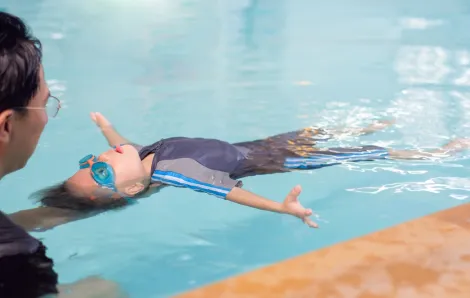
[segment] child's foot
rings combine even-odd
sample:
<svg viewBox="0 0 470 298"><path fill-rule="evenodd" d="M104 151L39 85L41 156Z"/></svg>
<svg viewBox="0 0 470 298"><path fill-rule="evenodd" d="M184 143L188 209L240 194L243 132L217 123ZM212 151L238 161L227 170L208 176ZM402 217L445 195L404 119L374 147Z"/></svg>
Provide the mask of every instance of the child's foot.
<svg viewBox="0 0 470 298"><path fill-rule="evenodd" d="M456 151L465 150L470 148L470 139L468 138L461 138L453 140L447 144L442 148L445 150L452 150Z"/></svg>
<svg viewBox="0 0 470 298"><path fill-rule="evenodd" d="M301 192L301 186L295 186L286 197L283 203L284 211L286 213L295 216L299 218L306 224L310 227L318 228L318 225L309 218L313 213L311 209L307 209L302 206L298 200L298 196L299 196Z"/></svg>
<svg viewBox="0 0 470 298"><path fill-rule="evenodd" d="M374 122L368 126L362 129L364 134L372 133L383 130L388 127L391 126L396 123L396 120L394 119L390 119L392 120L379 120Z"/></svg>

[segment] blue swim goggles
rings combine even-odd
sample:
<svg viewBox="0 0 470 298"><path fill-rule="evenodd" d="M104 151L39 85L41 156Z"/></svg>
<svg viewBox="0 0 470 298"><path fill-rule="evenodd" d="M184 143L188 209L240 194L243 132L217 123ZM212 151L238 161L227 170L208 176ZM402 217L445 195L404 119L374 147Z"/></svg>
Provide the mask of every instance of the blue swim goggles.
<svg viewBox="0 0 470 298"><path fill-rule="evenodd" d="M129 203L133 202L127 196L117 190L115 183L115 173L112 167L107 163L98 161L97 157L93 154L89 154L79 160L79 165L80 169L90 168L91 175L94 180L100 187L111 190L115 193L119 194L121 198L125 198ZM128 144L121 144L113 147L116 152L122 153L121 147ZM93 200L97 198L93 195L91 198Z"/></svg>
<svg viewBox="0 0 470 298"><path fill-rule="evenodd" d="M90 172L92 177L97 184L102 187L117 192L117 189L115 185L115 173L112 167L107 163L98 161L96 156L90 154L80 159L79 163L80 169L90 168Z"/></svg>

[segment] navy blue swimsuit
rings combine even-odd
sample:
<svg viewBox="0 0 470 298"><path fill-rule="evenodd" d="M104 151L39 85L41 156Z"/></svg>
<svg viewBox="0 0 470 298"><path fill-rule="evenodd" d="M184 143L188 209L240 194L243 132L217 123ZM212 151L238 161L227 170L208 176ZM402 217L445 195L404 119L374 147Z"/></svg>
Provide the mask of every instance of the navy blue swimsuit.
<svg viewBox="0 0 470 298"><path fill-rule="evenodd" d="M344 162L352 162L387 158L388 154L386 149L375 146L367 146L347 148L330 148L326 150L315 149L314 145L317 140L304 137L301 131L294 131L265 139L233 144L213 139L176 137L164 139L151 145L140 148L139 152L141 160L151 153L155 154L151 170L153 182L187 188L225 198L233 187L241 187L243 182L236 180L244 177L263 174L268 174L291 171L297 169L314 169Z"/></svg>

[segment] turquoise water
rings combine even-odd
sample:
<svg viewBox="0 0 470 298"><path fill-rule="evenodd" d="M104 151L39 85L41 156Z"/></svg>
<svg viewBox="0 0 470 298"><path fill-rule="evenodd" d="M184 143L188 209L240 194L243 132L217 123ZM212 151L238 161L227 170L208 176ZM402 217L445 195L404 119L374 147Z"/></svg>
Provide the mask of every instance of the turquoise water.
<svg viewBox="0 0 470 298"><path fill-rule="evenodd" d="M143 144L174 135L214 137L230 141L249 140L312 125L329 126L344 125L358 127L378 118L395 117L398 124L393 128L371 136L338 140L334 145L376 144L406 148L412 147L427 148L438 146L454 136L468 136L470 131L470 2L462 0L440 1L324 1L298 0L294 1L136 0L65 1L53 0L3 0L0 7L24 17L44 44L44 62L51 91L65 102L57 120L50 121L36 153L25 169L2 180L0 190L3 194L2 211L11 212L36 206L27 198L33 191L60 181L74 172L79 158L90 152L96 153L106 149L106 143L88 117L89 111L99 111L107 115L120 131L134 141ZM72 282L86 276L98 274L118 282L135 298L163 297L427 214L467 202L470 188L468 158L462 156L442 163L373 162L331 167L312 172L301 172L244 179L246 189L280 201L295 184L303 185L302 203L318 212L320 229L310 230L295 219L238 206L209 196L180 189L167 189L127 209L68 224L35 236L43 238L54 260L62 282Z"/></svg>

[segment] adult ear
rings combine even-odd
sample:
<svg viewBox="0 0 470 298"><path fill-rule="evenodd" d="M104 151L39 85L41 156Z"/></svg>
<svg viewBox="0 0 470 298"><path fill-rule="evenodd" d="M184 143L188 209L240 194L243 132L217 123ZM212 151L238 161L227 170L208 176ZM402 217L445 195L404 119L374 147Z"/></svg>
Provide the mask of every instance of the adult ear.
<svg viewBox="0 0 470 298"><path fill-rule="evenodd" d="M13 110L9 109L8 109L1 112L0 113L0 143L8 143L10 140L11 136L12 126Z"/></svg>
<svg viewBox="0 0 470 298"><path fill-rule="evenodd" d="M125 188L125 191L126 195L133 196L137 195L138 194L143 191L145 187L143 183L138 182L131 186Z"/></svg>

